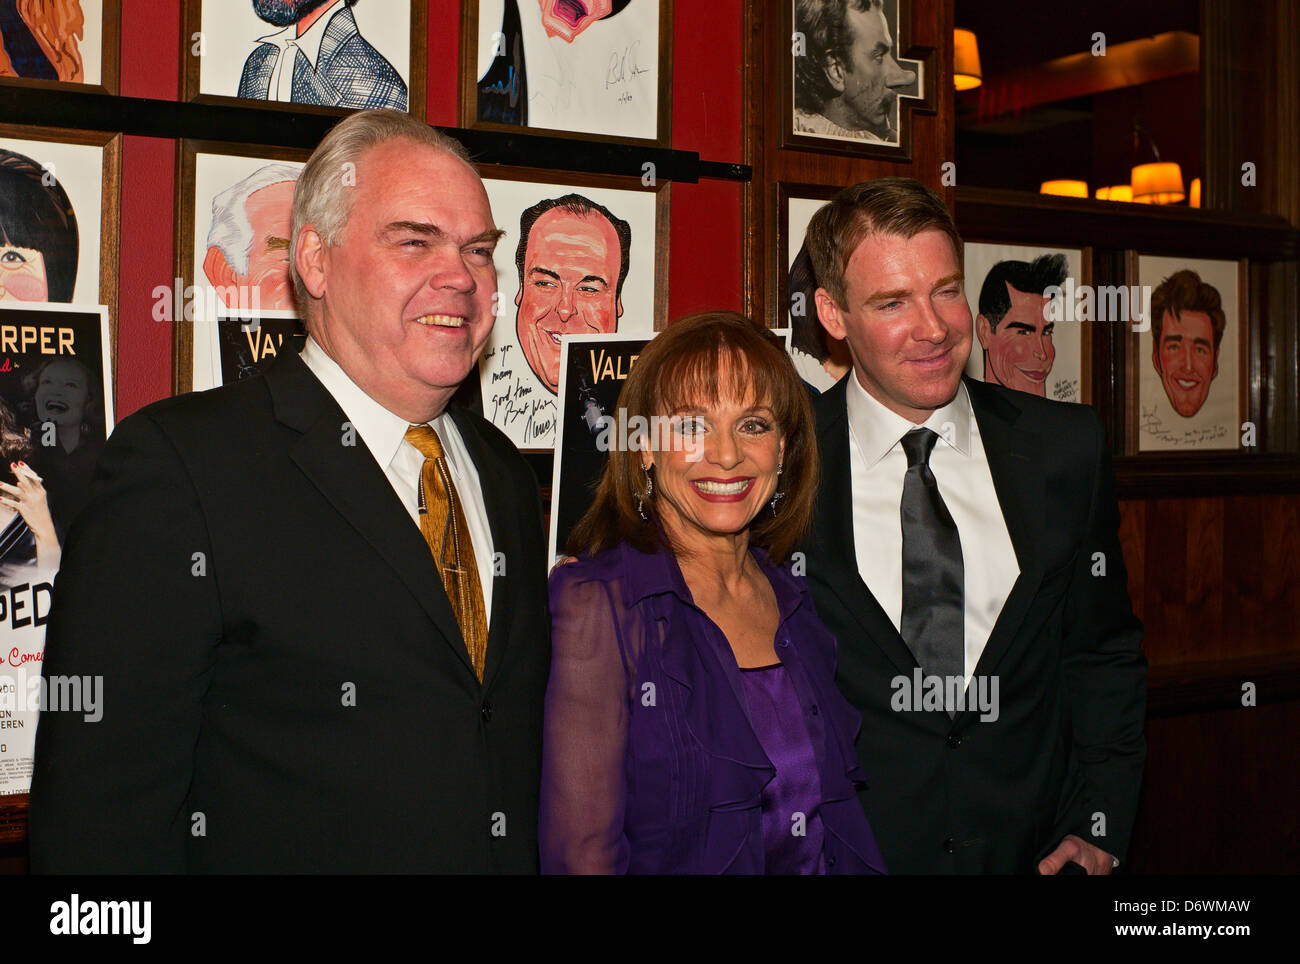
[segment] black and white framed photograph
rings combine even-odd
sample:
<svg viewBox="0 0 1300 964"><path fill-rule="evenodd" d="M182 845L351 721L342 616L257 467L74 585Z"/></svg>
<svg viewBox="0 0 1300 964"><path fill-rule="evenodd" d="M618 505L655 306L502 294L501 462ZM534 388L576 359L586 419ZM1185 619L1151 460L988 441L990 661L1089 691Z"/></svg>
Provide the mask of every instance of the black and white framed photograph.
<svg viewBox="0 0 1300 964"><path fill-rule="evenodd" d="M481 169L496 224L506 232L495 252L498 286L496 320L480 363L483 414L524 451L550 451L554 446L563 341L576 334L651 334L666 322L668 184L647 188L636 178L569 174L485 166Z"/></svg>
<svg viewBox="0 0 1300 964"><path fill-rule="evenodd" d="M912 111L933 113L938 102L935 87L937 52L932 48L913 47L910 43L912 0L784 0L783 11L789 22L789 67L785 75L783 118L784 147L908 160L911 152L910 121Z"/></svg>
<svg viewBox="0 0 1300 964"><path fill-rule="evenodd" d="M182 34L183 95L186 100L225 101L232 99L285 109L334 110L384 108L407 111L422 119L426 102L427 0L185 0Z"/></svg>
<svg viewBox="0 0 1300 964"><path fill-rule="evenodd" d="M667 147L670 141L671 67L673 0L468 0L463 5L462 41L461 126L506 129L524 127L536 132L625 141L643 141Z"/></svg>

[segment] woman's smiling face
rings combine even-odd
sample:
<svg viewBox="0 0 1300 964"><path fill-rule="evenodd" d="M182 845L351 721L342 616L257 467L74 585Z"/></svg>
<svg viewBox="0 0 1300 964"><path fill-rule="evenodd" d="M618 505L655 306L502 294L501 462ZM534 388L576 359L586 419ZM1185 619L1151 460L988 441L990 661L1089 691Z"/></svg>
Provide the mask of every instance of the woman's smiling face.
<svg viewBox="0 0 1300 964"><path fill-rule="evenodd" d="M50 421L59 426L71 426L79 424L83 420L89 396L89 386L81 366L72 361L54 361L42 371L35 393L36 408L38 416L42 422Z"/></svg>
<svg viewBox="0 0 1300 964"><path fill-rule="evenodd" d="M672 444L653 453L654 479L661 517L672 534L708 536L736 534L746 529L775 492L785 443L773 410L761 401L750 398L742 400L720 400L715 403L685 408L672 414ZM725 372L720 374L719 384L729 383ZM645 455L643 465L649 464L650 454Z"/></svg>

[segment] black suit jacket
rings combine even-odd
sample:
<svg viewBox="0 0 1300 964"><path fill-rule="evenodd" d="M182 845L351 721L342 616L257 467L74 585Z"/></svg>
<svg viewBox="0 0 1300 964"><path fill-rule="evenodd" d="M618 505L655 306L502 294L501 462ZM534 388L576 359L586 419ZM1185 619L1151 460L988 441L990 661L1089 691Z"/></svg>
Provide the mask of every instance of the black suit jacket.
<svg viewBox="0 0 1300 964"><path fill-rule="evenodd" d="M818 610L839 641L838 683L864 717L857 746L869 784L860 796L892 873L1027 873L1070 832L1123 859L1134 819L1144 759L1145 661L1140 649L1141 626L1132 613L1118 538L1118 510L1103 426L1091 407L1054 402L974 381L965 381L1020 570L974 673L998 678L998 718L981 722L979 711L894 711L895 678L910 678L918 663L858 573L854 541L845 378L815 402L823 473L813 530L806 547L807 574ZM978 550L966 547L967 566Z"/></svg>
<svg viewBox="0 0 1300 964"><path fill-rule="evenodd" d="M450 410L476 467L497 553L484 682L476 678L429 549L363 441L348 435L344 413L296 354L285 354L265 374L218 390L161 401L124 420L112 435L98 467L90 504L73 526L56 582L46 645L45 675L103 676L103 720L90 724L80 714L44 712L38 730L30 815L30 861L36 872L535 872L542 704L550 662L545 552L536 479L507 438L477 415Z"/></svg>

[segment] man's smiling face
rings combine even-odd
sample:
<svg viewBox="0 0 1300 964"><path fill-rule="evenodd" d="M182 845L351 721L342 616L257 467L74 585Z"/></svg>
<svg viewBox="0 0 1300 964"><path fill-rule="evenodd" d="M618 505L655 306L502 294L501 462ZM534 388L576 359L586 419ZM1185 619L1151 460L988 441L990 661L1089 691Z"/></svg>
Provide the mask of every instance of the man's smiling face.
<svg viewBox="0 0 1300 964"><path fill-rule="evenodd" d="M1052 338L1055 323L1045 320L1044 313L1049 300L1042 295L1023 292L1006 283L1011 306L996 327L982 314L977 320L977 334L986 354L985 380L1021 391L1041 396L1045 395L1045 381L1053 366L1055 351Z"/></svg>
<svg viewBox="0 0 1300 964"><path fill-rule="evenodd" d="M601 213L579 216L557 207L540 215L529 231L521 287L514 301L518 307L515 331L530 367L551 393L558 391L561 336L571 334L613 332L623 309L616 293L621 264L621 248L613 225Z"/></svg>
<svg viewBox="0 0 1300 964"><path fill-rule="evenodd" d="M1163 316L1159 343L1153 347L1153 364L1160 376L1167 395L1175 411L1181 416L1190 417L1197 413L1206 400L1211 382L1217 374L1218 364L1212 321L1204 312L1184 311L1177 314L1167 311Z"/></svg>

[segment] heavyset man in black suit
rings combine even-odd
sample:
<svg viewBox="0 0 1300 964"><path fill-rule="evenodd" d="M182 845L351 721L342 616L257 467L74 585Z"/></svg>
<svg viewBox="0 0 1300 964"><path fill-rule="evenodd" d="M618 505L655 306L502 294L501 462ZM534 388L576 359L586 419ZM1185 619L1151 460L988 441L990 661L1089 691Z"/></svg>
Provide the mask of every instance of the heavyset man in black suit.
<svg viewBox="0 0 1300 964"><path fill-rule="evenodd" d="M103 719L95 724L68 713L43 713L38 731L30 826L31 863L37 872L535 872L541 716L549 659L545 551L536 481L510 441L481 418L444 405L473 368L493 323L495 228L483 186L458 144L402 113L353 114L327 135L299 179L294 202L292 267L309 334L302 358L286 353L260 378L151 405L118 425L101 459L90 503L73 528L63 558L47 635L46 675L103 676ZM433 458L407 440L408 425L436 430L463 511L456 530L470 542L482 592L477 616L486 620L486 655L472 656L462 635L462 604L453 605L419 523Z"/></svg>
<svg viewBox="0 0 1300 964"><path fill-rule="evenodd" d="M1109 873L1125 856L1136 808L1144 757L1145 668L1118 539L1118 511L1103 426L1091 407L1059 403L961 377L971 346L972 320L962 287L960 239L944 203L914 179L888 178L846 188L814 216L806 234L817 277L818 317L832 337L847 339L854 370L816 402L823 481L805 565L818 611L839 640L838 681L864 718L857 745L870 786L860 795L892 873L1059 873L1069 862L1091 873ZM941 702L930 678L957 683Z"/></svg>

